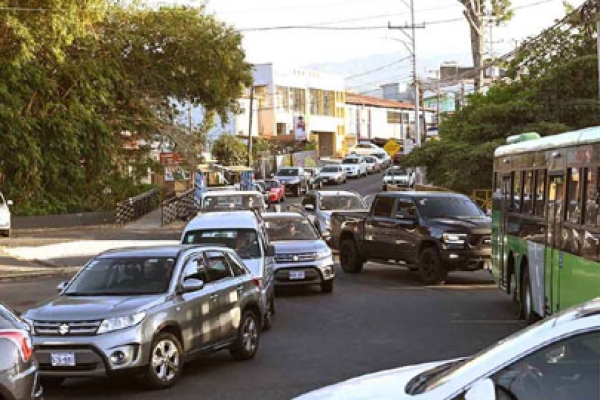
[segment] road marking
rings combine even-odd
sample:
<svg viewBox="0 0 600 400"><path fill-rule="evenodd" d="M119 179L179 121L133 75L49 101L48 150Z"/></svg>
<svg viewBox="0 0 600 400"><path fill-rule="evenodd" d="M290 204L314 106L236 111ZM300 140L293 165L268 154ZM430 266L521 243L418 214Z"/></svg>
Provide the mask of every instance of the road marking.
<svg viewBox="0 0 600 400"><path fill-rule="evenodd" d="M450 322L453 324L522 324L526 323L524 321L516 320L451 320Z"/></svg>

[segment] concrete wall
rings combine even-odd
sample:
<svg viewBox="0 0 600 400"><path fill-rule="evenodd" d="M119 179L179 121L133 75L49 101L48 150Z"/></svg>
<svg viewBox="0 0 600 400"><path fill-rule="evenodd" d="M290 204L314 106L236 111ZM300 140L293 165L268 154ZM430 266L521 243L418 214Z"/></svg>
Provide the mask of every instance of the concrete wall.
<svg viewBox="0 0 600 400"><path fill-rule="evenodd" d="M12 216L12 223L13 229L32 229L55 228L61 228L96 225L115 224L115 214L113 210L106 212L94 212L70 214L40 216L18 217Z"/></svg>

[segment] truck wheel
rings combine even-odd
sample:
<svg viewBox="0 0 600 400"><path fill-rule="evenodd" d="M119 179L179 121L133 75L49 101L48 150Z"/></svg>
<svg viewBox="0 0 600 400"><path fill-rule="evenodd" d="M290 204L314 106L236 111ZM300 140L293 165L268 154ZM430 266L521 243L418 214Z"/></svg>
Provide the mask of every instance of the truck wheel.
<svg viewBox="0 0 600 400"><path fill-rule="evenodd" d="M356 274L361 272L363 268L363 263L364 263L360 257L358 250L355 243L353 239L344 239L340 246L340 261L341 267L344 272L352 274Z"/></svg>
<svg viewBox="0 0 600 400"><path fill-rule="evenodd" d="M422 251L419 257L419 270L421 281L426 284L443 284L447 276L448 272L442 262L436 249L429 246Z"/></svg>
<svg viewBox="0 0 600 400"><path fill-rule="evenodd" d="M533 323L537 321L537 316L533 308L533 296L531 287L531 283L527 269L523 275L522 285L521 290L521 311L520 313L527 323ZM524 268L528 268L527 264L524 264Z"/></svg>

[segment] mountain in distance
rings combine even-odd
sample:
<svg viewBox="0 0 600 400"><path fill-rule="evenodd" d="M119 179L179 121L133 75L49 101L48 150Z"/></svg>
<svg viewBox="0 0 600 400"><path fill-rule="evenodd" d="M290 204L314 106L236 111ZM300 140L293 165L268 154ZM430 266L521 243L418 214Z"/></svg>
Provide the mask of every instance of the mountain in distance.
<svg viewBox="0 0 600 400"><path fill-rule="evenodd" d="M346 90L378 97L381 93L380 86L385 84L398 82L405 83L410 83L412 79L412 60L404 54L394 53L387 53L352 59L343 62L323 63L318 63L305 66L306 69L331 73L345 76ZM418 58L417 63L418 76L421 78L434 77L437 70L442 63L454 62L461 66L472 66L472 60L470 55L462 53L448 53L437 55L432 57Z"/></svg>

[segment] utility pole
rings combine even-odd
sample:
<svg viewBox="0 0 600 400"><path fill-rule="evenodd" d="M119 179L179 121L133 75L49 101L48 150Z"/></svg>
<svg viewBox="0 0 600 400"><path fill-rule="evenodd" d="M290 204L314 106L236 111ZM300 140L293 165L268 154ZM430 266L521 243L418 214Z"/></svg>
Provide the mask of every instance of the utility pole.
<svg viewBox="0 0 600 400"><path fill-rule="evenodd" d="M252 168L252 133L253 113L254 91L254 83L252 83L250 93L249 117L248 142L248 167Z"/></svg>

